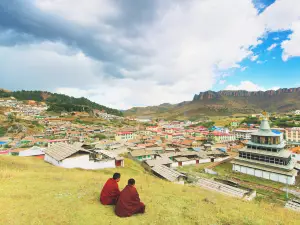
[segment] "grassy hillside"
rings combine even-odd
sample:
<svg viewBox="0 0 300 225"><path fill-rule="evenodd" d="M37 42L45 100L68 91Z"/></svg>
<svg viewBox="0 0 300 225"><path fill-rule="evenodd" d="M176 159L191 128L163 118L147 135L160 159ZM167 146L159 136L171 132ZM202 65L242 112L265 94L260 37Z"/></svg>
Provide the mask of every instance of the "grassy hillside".
<svg viewBox="0 0 300 225"><path fill-rule="evenodd" d="M125 161L126 168L92 171L85 171L77 169L64 169L55 167L45 163L41 160L35 159L4 156L0 156L0 224L109 224L225 224L297 224L300 220L300 214L264 203L247 202L224 196L195 187L182 186L163 181L144 172L139 165L129 159ZM120 187L124 187L127 179L132 177L136 179L138 191L142 200L146 205L146 214L123 219L116 217L111 206L102 206L99 202L99 193L103 184L116 170L122 173Z"/></svg>

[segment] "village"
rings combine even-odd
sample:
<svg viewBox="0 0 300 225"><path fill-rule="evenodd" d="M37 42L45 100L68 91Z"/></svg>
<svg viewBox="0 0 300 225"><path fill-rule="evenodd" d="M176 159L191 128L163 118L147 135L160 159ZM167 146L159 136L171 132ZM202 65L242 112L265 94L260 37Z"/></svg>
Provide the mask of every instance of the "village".
<svg viewBox="0 0 300 225"><path fill-rule="evenodd" d="M191 184L234 197L251 200L258 196L264 196L265 199L274 198L279 201L286 200L285 207L299 211L300 181L298 174L300 157L300 128L296 127L289 128L271 127L269 123L269 116L266 112L249 116L257 119L260 123L252 124L246 123L240 118L229 118L228 123L224 126L219 125L208 118L195 121L186 120L182 121L169 121L162 119L123 117L114 116L98 110L92 113L82 112L63 112L59 115L47 112L47 105L33 101L18 101L12 98L0 99L0 106L3 121L16 129L9 128L0 138L0 155L15 157L35 157L55 166L67 168L98 169L126 167L126 160L130 159L139 163L143 169L157 177L179 184ZM282 198L282 193L286 193L287 199ZM272 194L265 194L267 189ZM257 180L250 178L255 176Z"/></svg>

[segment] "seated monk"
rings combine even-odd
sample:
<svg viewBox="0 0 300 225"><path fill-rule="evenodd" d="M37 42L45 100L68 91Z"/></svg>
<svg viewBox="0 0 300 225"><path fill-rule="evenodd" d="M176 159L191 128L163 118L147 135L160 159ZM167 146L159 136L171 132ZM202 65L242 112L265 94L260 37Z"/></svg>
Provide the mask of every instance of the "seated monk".
<svg viewBox="0 0 300 225"><path fill-rule="evenodd" d="M122 190L119 198L116 205L115 210L116 215L120 217L129 217L133 215L133 214L144 213L145 211L145 206L140 200L139 195L135 187L135 180L133 179L129 179L128 181L128 185Z"/></svg>
<svg viewBox="0 0 300 225"><path fill-rule="evenodd" d="M103 188L101 192L100 198L100 202L104 205L115 205L119 197L120 193L119 186L118 188L118 183L120 180L120 173L115 173L113 176L113 178L108 179Z"/></svg>

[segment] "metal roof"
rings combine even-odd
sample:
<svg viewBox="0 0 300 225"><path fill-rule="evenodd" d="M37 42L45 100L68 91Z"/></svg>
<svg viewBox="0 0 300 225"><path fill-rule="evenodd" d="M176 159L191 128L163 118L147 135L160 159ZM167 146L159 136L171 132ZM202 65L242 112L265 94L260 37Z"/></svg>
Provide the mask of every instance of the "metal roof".
<svg viewBox="0 0 300 225"><path fill-rule="evenodd" d="M174 162L168 158L164 157L166 158L157 158L153 160L146 160L145 163L151 167L157 166L158 165L162 165L171 164Z"/></svg>
<svg viewBox="0 0 300 225"><path fill-rule="evenodd" d="M176 181L179 177L186 177L185 175L178 172L166 166L162 165L157 165L153 167L152 170L153 171L166 179L172 182Z"/></svg>
<svg viewBox="0 0 300 225"><path fill-rule="evenodd" d="M73 145L65 143L57 143L55 144L54 144L45 151L45 154L48 155L58 161L60 161L67 158L72 155L80 151L89 152L89 151L83 149Z"/></svg>

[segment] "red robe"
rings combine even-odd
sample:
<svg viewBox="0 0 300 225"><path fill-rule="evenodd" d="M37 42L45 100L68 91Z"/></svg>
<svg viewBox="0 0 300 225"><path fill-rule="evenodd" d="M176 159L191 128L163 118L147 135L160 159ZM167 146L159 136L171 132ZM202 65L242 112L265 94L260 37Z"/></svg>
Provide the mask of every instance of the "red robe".
<svg viewBox="0 0 300 225"><path fill-rule="evenodd" d="M118 197L119 199L120 192L117 181L112 178L108 179L103 188L101 192L100 198L100 202L104 205L115 205L117 201Z"/></svg>
<svg viewBox="0 0 300 225"><path fill-rule="evenodd" d="M133 215L134 214L140 213L144 213L145 211L145 206L140 200L139 195L135 187L130 185L127 185L122 191L116 205L115 210L116 215L120 217L129 217Z"/></svg>

